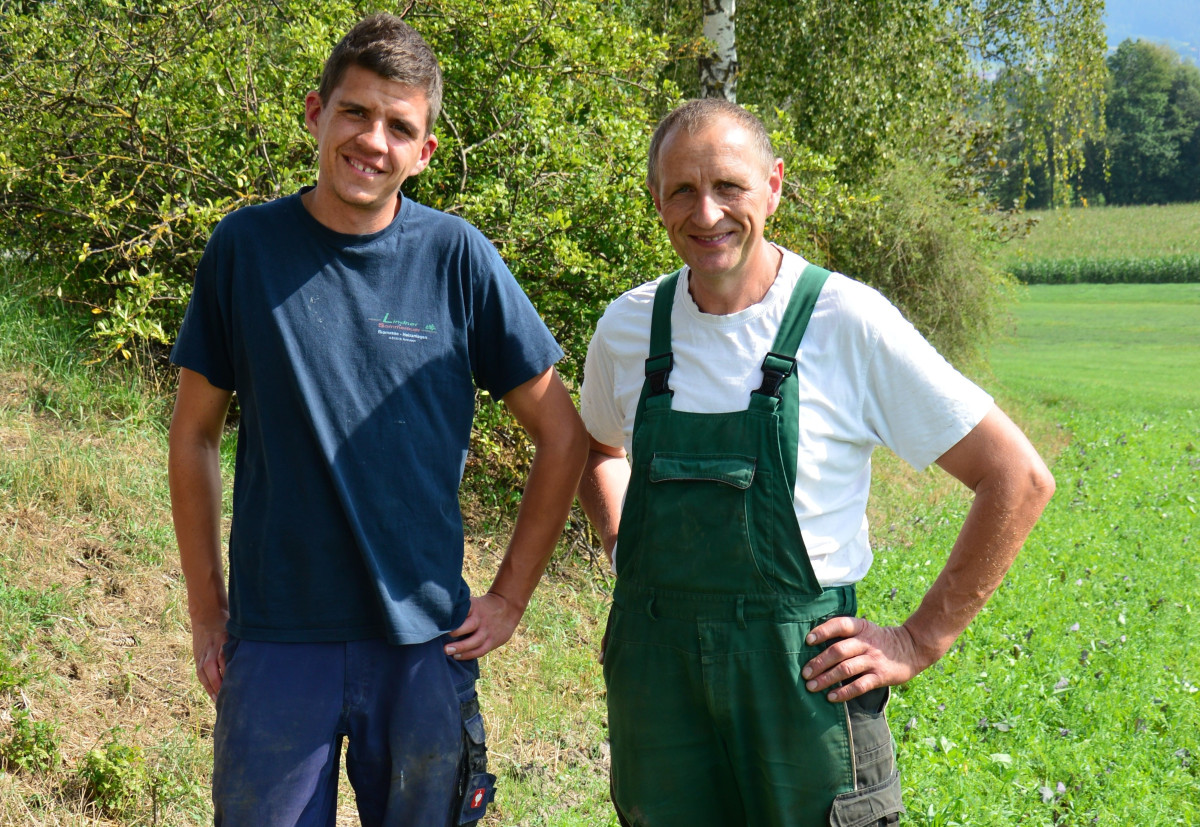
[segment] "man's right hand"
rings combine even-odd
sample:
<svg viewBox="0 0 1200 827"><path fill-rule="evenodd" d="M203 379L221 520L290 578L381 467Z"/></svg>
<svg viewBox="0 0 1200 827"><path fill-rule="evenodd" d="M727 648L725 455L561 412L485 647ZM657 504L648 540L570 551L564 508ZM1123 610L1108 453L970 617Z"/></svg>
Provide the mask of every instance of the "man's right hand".
<svg viewBox="0 0 1200 827"><path fill-rule="evenodd" d="M192 622L193 654L199 681L214 703L222 683L225 669L225 662L223 648L229 637L225 624L228 618L227 614L217 622Z"/></svg>

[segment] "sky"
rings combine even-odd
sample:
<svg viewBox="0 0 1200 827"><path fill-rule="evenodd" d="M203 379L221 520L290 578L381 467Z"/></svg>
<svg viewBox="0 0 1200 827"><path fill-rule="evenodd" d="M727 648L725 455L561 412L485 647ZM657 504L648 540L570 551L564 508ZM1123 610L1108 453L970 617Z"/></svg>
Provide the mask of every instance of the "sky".
<svg viewBox="0 0 1200 827"><path fill-rule="evenodd" d="M1106 0L1105 21L1109 48L1114 48L1125 39L1141 39L1168 44L1184 57L1200 65L1200 0Z"/></svg>

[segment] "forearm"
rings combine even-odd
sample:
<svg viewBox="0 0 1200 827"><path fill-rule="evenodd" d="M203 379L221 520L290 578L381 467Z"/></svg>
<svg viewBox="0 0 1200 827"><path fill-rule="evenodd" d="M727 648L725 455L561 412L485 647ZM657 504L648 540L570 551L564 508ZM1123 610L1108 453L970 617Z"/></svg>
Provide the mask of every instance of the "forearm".
<svg viewBox="0 0 1200 827"><path fill-rule="evenodd" d="M594 442L587 461L579 488L579 499L585 513L599 536L605 551L611 560L617 538L623 501L630 477L630 468L622 453L615 453L606 446L599 450Z"/></svg>
<svg viewBox="0 0 1200 827"><path fill-rule="evenodd" d="M586 435L566 391L562 388L562 398L553 393L547 402L559 404L559 415L535 422L529 429L535 450L510 542L489 592L499 595L516 608L523 612L548 563L568 517L586 456Z"/></svg>
<svg viewBox="0 0 1200 827"><path fill-rule="evenodd" d="M198 445L173 437L169 460L169 478L173 520L187 592L189 613L194 623L222 623L228 615L228 601L224 579L221 549L221 519L222 487L219 463L219 452L215 446Z"/></svg>
<svg viewBox="0 0 1200 827"><path fill-rule="evenodd" d="M996 466L995 472L982 477L975 486L975 498L945 565L918 608L904 623L921 657L932 663L945 654L999 586L1054 491L1053 478L1032 447L1016 432L1002 464Z"/></svg>
<svg viewBox="0 0 1200 827"><path fill-rule="evenodd" d="M221 549L222 482L220 468L220 443L232 392L211 385L203 375L181 368L175 407L170 428L168 470L174 527L187 589L189 610L194 625L223 626L228 614L228 601L225 588Z"/></svg>

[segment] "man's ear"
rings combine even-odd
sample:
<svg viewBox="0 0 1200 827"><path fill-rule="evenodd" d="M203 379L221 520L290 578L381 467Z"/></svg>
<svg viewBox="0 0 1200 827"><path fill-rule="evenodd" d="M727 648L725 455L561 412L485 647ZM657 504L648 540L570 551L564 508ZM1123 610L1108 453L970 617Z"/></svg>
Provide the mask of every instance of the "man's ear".
<svg viewBox="0 0 1200 827"><path fill-rule="evenodd" d="M308 130L313 137L319 139L318 131L318 120L323 109L323 105L318 91L310 91L305 98L305 123Z"/></svg>
<svg viewBox="0 0 1200 827"><path fill-rule="evenodd" d="M422 171L427 167L438 144L438 140L434 134L430 133L426 137L419 156L413 167L408 174L410 176L415 175Z"/></svg>
<svg viewBox="0 0 1200 827"><path fill-rule="evenodd" d="M661 199L659 194L651 182L648 179L645 183L651 195L657 213L661 221L662 218Z"/></svg>
<svg viewBox="0 0 1200 827"><path fill-rule="evenodd" d="M782 159L776 158L773 165L768 180L769 194L768 211L768 216L773 214L777 209L781 199L784 176L784 167Z"/></svg>

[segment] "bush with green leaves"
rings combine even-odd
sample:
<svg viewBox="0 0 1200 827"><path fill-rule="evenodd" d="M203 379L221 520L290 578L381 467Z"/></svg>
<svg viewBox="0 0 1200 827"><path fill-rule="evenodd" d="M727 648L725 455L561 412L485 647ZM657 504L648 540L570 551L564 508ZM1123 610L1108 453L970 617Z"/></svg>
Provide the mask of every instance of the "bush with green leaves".
<svg viewBox="0 0 1200 827"><path fill-rule="evenodd" d="M27 709L19 708L12 711L8 735L0 744L0 765L9 770L17 769L32 773L50 773L61 764L57 727L51 721L35 721Z"/></svg>
<svg viewBox="0 0 1200 827"><path fill-rule="evenodd" d="M992 264L999 232L994 216L973 208L966 196L954 197L955 187L945 179L945 173L933 165L902 162L872 183L879 196L860 200L833 231L829 241L830 266L873 285L889 298L949 359L966 363L982 359L1000 318L999 310L1013 282Z"/></svg>
<svg viewBox="0 0 1200 827"><path fill-rule="evenodd" d="M96 330L107 349L120 353L132 339L170 342L190 288L192 271L214 222L234 208L294 189L303 179L313 154L301 137L300 102L311 81L329 26L298 6L174 0L151 4L125 0L69 0L61 3L37 3L3 15L0 30L7 68L0 77L0 111L7 126L0 143L0 225L9 245L49 263L52 282L42 286L67 299L92 305L98 317Z"/></svg>
<svg viewBox="0 0 1200 827"><path fill-rule="evenodd" d="M135 745L121 744L117 737L118 733L113 732L107 744L88 751L78 769L78 773L84 784L85 797L105 813L118 814L124 812L137 802L145 790L147 783L147 770L143 750Z"/></svg>
<svg viewBox="0 0 1200 827"><path fill-rule="evenodd" d="M340 1L315 6L295 0L244 3L167 0L148 5L134 0L68 0L17 6L0 17L0 42L8 68L0 72L0 231L7 245L51 263L52 279L42 287L95 308L98 335L108 351L127 354L131 341L172 342L190 287L193 268L215 221L236 207L286 194L313 180L316 156L302 119L304 93L316 86L322 62L334 43L360 16L354 5ZM668 44L633 28L588 1L415 0L403 11L441 57L446 83L444 113L437 130L441 143L432 166L407 187L416 200L465 217L494 241L569 353L566 374L577 375L586 337L605 302L623 289L668 267L671 256L642 187L646 139L656 111L668 106L672 92L655 81Z"/></svg>

